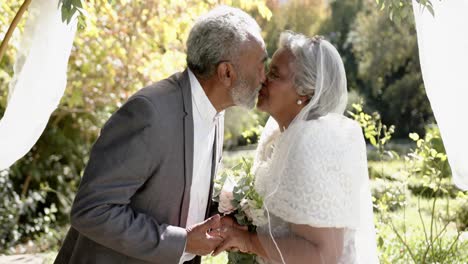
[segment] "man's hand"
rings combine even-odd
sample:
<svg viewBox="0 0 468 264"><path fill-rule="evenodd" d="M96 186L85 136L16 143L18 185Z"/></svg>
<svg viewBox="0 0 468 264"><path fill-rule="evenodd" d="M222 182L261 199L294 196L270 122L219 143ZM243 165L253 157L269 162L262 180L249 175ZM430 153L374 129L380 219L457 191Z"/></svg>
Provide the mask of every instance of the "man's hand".
<svg viewBox="0 0 468 264"><path fill-rule="evenodd" d="M206 255L212 252L224 239L220 237L215 235L208 234L211 230L220 229L221 225L220 215L215 215L201 223L192 226L186 229L187 233L187 240L185 252L194 254L202 256Z"/></svg>

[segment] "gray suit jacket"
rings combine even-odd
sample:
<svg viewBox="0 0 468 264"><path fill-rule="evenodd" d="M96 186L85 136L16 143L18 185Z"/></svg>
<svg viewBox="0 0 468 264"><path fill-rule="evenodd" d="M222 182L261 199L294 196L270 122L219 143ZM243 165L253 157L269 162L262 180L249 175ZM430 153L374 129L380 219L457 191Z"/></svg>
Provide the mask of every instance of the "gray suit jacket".
<svg viewBox="0 0 468 264"><path fill-rule="evenodd" d="M143 89L131 97L107 122L93 148L71 210L71 227L54 263L146 263L177 264L185 248L186 236L185 226L189 207L193 162L193 124L191 91L188 72L184 71ZM216 126L211 179L213 179L221 159L223 136L223 121L221 118ZM211 183L209 200L210 202L213 184ZM201 261L198 256L192 263Z"/></svg>

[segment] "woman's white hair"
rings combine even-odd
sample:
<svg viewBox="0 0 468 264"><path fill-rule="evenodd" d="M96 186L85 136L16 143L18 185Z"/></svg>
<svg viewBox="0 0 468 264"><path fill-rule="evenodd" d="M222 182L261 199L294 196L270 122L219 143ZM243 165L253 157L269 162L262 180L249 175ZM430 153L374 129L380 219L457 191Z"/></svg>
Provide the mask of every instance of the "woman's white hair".
<svg viewBox="0 0 468 264"><path fill-rule="evenodd" d="M263 42L261 35L261 29L255 20L249 15L240 9L226 6L218 6L196 20L195 24L191 30L187 42L187 65L190 70L200 77L209 77L214 73L218 64L224 61L232 61L236 66L236 60L239 56L244 43L253 40Z"/></svg>
<svg viewBox="0 0 468 264"><path fill-rule="evenodd" d="M295 57L294 66L295 64L294 79L295 87L299 95L307 96L311 99L306 107L308 109L306 119L325 115L329 113L343 113L345 109L347 100L347 91L346 76L342 60L338 52L334 46L322 38L317 36L311 38L289 31L281 33L278 47L287 49L291 51Z"/></svg>

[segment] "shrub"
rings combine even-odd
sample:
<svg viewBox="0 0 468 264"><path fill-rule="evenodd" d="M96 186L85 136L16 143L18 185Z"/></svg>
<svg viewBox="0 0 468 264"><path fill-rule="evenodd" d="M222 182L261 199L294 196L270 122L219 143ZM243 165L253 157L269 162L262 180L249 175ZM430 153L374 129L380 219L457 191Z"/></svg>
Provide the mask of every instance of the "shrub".
<svg viewBox="0 0 468 264"><path fill-rule="evenodd" d="M392 181L381 179L376 179L371 182L371 190L373 199L374 207L374 212L391 212L395 211L399 209L404 205L406 196L406 188L404 184L400 182L396 181Z"/></svg>

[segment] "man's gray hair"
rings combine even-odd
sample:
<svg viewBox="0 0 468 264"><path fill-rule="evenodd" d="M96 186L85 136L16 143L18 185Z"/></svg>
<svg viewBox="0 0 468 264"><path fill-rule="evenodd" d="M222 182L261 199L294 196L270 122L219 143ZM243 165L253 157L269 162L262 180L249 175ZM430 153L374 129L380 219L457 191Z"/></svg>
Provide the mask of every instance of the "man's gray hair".
<svg viewBox="0 0 468 264"><path fill-rule="evenodd" d="M255 40L263 42L261 35L261 30L258 24L250 15L239 9L226 6L218 6L206 14L198 18L190 32L187 42L187 67L198 76L202 77L209 77L213 75L220 62L227 61L231 61L236 65L236 59L239 57L243 44L251 40Z"/></svg>

